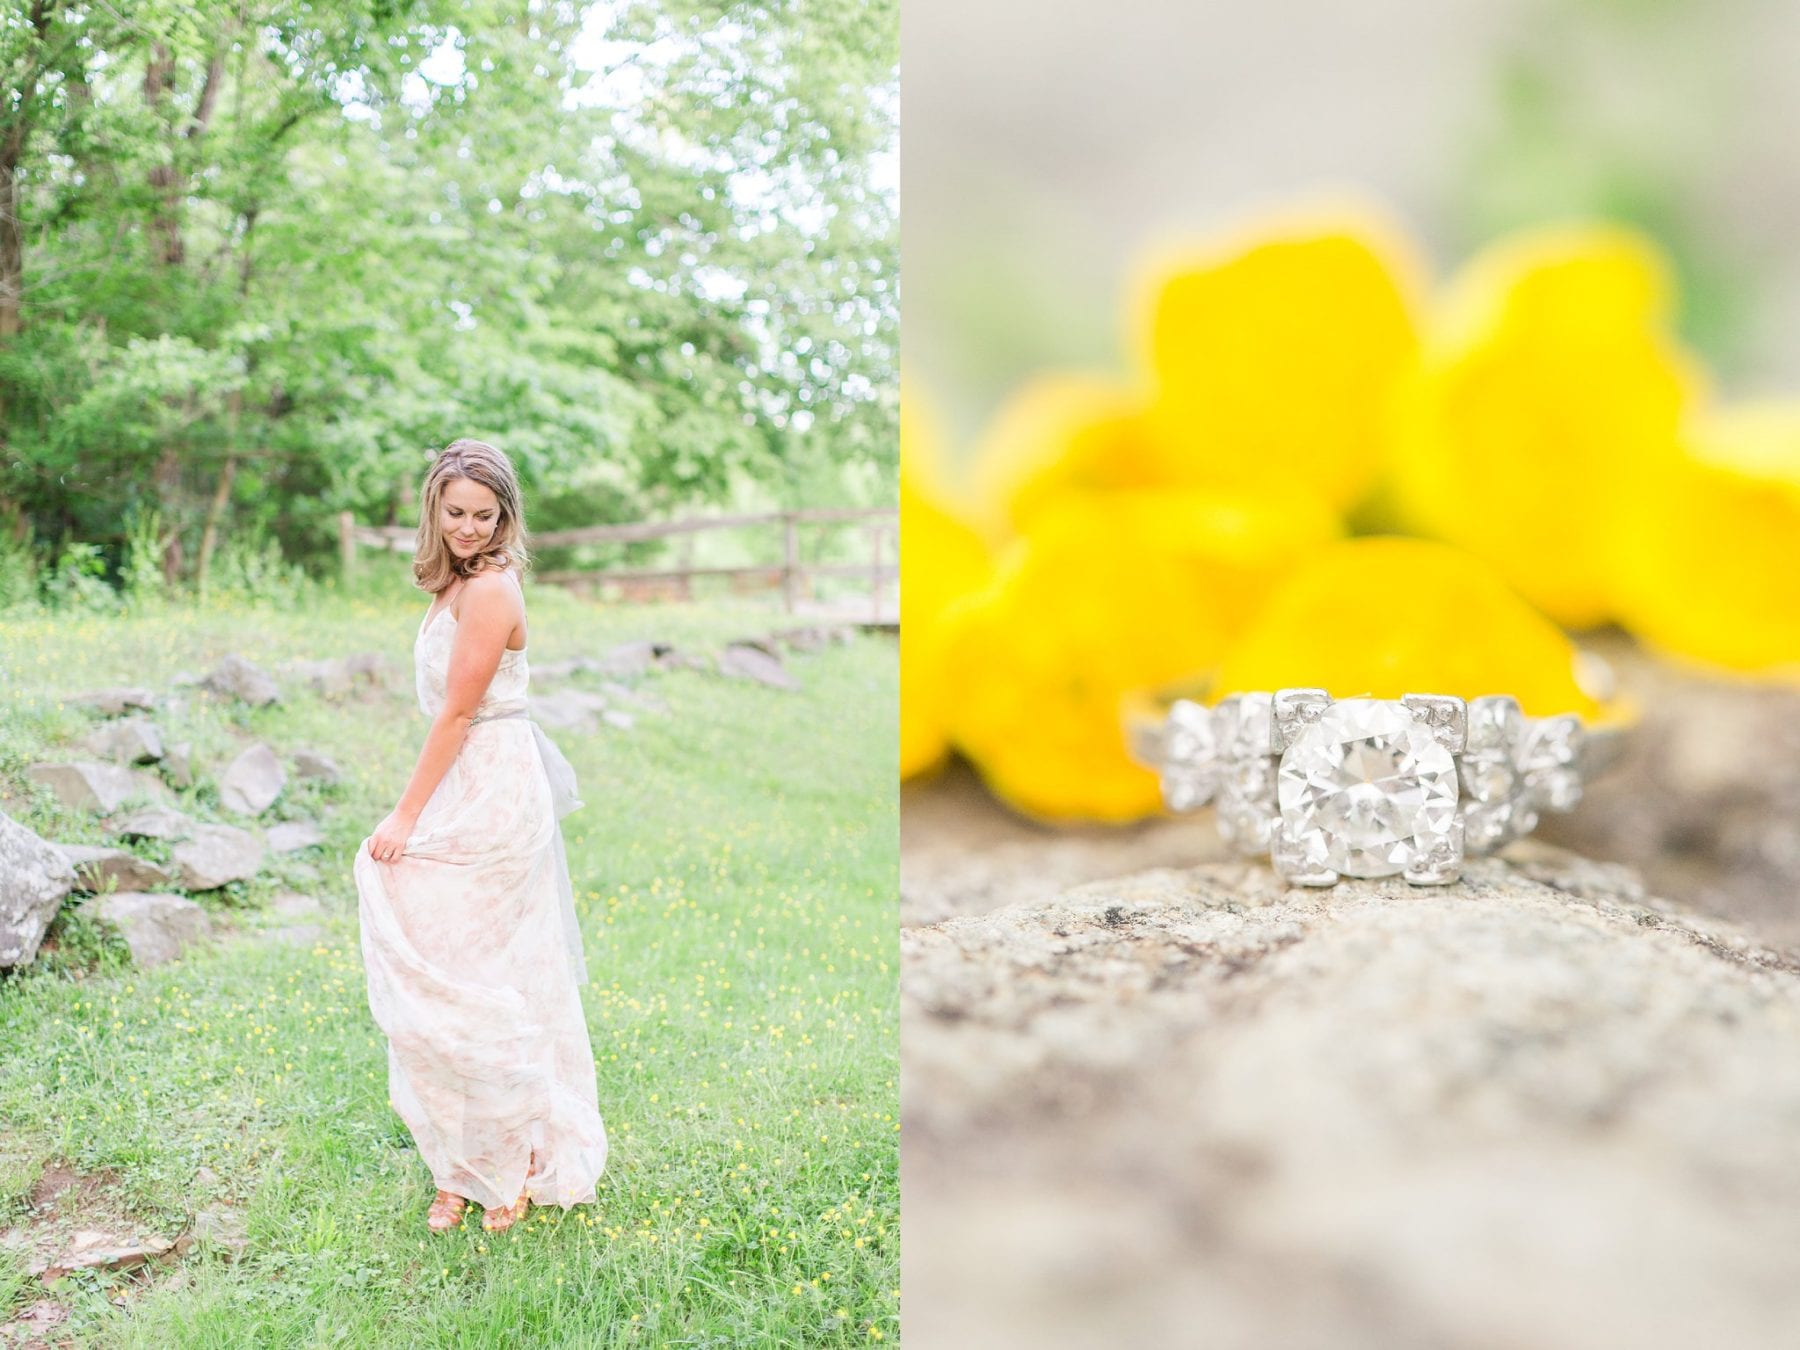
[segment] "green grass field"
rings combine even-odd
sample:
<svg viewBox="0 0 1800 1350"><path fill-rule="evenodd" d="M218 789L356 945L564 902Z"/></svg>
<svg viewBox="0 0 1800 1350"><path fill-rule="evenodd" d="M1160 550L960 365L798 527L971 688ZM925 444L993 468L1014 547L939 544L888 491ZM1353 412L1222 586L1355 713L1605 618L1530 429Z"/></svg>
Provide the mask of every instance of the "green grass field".
<svg viewBox="0 0 1800 1350"><path fill-rule="evenodd" d="M644 677L672 711L640 714L632 730L552 734L576 768L585 805L563 822L593 980L584 993L612 1151L595 1206L542 1210L501 1236L484 1233L472 1204L461 1230L435 1236L423 1222L434 1186L386 1096L385 1045L366 1008L350 868L351 852L398 799L427 728L411 693L411 643L427 602L392 569L297 613L253 608L0 619L0 810L58 842L105 841L89 817L63 810L23 776L31 761L69 753L94 719L62 701L76 691L120 683L166 688L178 670L202 674L230 650L263 665L375 650L392 658L388 693L335 702L286 684L283 703L255 711L208 696L159 719L166 743L192 739L196 768L220 766L240 741L324 750L345 772L336 788L295 781L261 821L312 815L326 828L326 844L274 862L257 881L196 898L243 932L148 972L132 969L117 939L65 911L51 932L55 949L28 973L0 979L0 1231L19 1236L44 1219L29 1202L48 1166L88 1178L57 1203L91 1205L93 1221L173 1237L196 1210L231 1203L248 1242L238 1259L208 1242L130 1272L74 1272L44 1287L15 1247L0 1245L0 1345L23 1332L7 1322L46 1298L68 1310L49 1343L132 1347L441 1346L815 1346L898 1340L898 1189L896 651L876 636L788 659L806 689L794 694L691 670ZM600 609L534 586L530 616L534 665L653 636L696 650L784 625L779 613L745 607ZM254 940L268 897L287 888L319 896L329 936L311 948ZM183 794L182 810L227 820L210 785Z"/></svg>

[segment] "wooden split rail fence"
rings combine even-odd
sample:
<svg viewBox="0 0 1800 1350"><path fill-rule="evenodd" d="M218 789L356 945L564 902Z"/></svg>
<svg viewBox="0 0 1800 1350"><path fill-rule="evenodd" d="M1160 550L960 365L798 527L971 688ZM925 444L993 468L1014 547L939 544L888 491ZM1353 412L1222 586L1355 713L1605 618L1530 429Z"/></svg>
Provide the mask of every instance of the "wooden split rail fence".
<svg viewBox="0 0 1800 1350"><path fill-rule="evenodd" d="M605 543L627 543L679 537L692 538L711 531L780 528L783 561L775 564L714 567L693 566L690 562L670 567L548 571L533 574L538 581L566 586L593 595L606 588L625 600L690 599L693 578L726 578L737 591L780 588L786 611L795 613L816 577L866 577L872 621L887 622L890 609L884 603L888 583L897 579L898 521L895 507L829 508L602 525L533 533L529 541L534 549ZM802 530L862 521L868 550L866 562L824 563L803 561ZM359 547L406 553L416 545L416 528L359 525L348 511L339 515L340 560L346 575L354 571Z"/></svg>

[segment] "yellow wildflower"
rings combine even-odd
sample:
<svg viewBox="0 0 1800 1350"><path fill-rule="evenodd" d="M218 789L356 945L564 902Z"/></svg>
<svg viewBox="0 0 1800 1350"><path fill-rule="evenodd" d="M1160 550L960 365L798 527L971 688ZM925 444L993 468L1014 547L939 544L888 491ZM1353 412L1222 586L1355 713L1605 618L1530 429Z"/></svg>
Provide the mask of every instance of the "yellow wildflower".
<svg viewBox="0 0 1800 1350"><path fill-rule="evenodd" d="M948 691L943 674L943 624L946 613L962 598L982 587L992 570L986 547L973 529L941 505L941 477L933 439L911 395L904 395L901 412L900 518L901 522L900 589L901 622L900 767L902 779L934 767L948 750L944 727Z"/></svg>
<svg viewBox="0 0 1800 1350"><path fill-rule="evenodd" d="M1128 758L1120 722L1122 699L1144 687L1193 676L1212 667L1276 581L1305 553L1336 535L1336 518L1315 500L1268 501L1161 489L1068 496L1045 506L1003 556L993 582L958 610L950 624L945 667L947 686L957 692L949 717L950 734L998 796L1024 812L1048 818L1134 819L1158 809L1156 777Z"/></svg>
<svg viewBox="0 0 1800 1350"><path fill-rule="evenodd" d="M1685 454L1661 472L1643 475L1631 485L1617 534L1615 575L1621 617L1642 638L1669 653L1740 671L1800 673L1800 400L1745 405L1696 417L1684 431Z"/></svg>
<svg viewBox="0 0 1800 1350"><path fill-rule="evenodd" d="M1073 492L1160 486L1170 468L1151 440L1139 396L1117 382L1100 377L1075 374L1051 374L1032 379L1008 398L984 431L973 458L973 493L982 511L981 525L997 539L1028 528L1033 518L1056 499Z"/></svg>
<svg viewBox="0 0 1800 1350"><path fill-rule="evenodd" d="M1293 687L1321 687L1337 697L1399 698L1407 693L1451 694L1465 699L1490 694L1513 694L1528 715L1598 714L1596 703L1576 682L1576 652L1566 635L1513 592L1490 566L1456 548L1425 540L1378 537L1345 541L1316 552L1281 585L1224 660L1217 683L1220 693Z"/></svg>
<svg viewBox="0 0 1800 1350"><path fill-rule="evenodd" d="M1147 266L1134 326L1155 388L1149 418L1162 454L1164 481L1252 492L1310 492L1343 511L1363 497L1383 465L1393 385L1416 353L1415 298L1423 271L1406 236L1374 208L1349 204L1300 208L1252 218L1241 227L1183 252L1169 249Z"/></svg>
<svg viewBox="0 0 1800 1350"><path fill-rule="evenodd" d="M1487 559L1531 602L1565 625L1591 626L1610 616L1607 515L1617 494L1635 475L1656 472L1674 456L1679 419L1700 385L1700 371L1667 333L1671 286L1665 264L1651 242L1610 225L1535 229L1509 238L1478 255L1454 281L1429 329L1424 351L1397 402L1393 489L1397 505L1410 525Z"/></svg>

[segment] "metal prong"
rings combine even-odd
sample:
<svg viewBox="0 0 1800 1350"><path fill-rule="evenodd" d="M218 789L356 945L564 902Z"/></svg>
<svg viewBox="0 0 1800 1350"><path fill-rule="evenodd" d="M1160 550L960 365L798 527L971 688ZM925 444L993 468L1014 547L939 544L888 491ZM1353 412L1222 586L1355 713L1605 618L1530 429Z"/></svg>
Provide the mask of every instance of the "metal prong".
<svg viewBox="0 0 1800 1350"><path fill-rule="evenodd" d="M1272 750L1276 754L1284 753L1304 727L1316 723L1332 701L1327 690L1312 688L1292 688L1276 691L1273 700Z"/></svg>
<svg viewBox="0 0 1800 1350"><path fill-rule="evenodd" d="M1307 859L1298 847L1291 842L1284 828L1278 823L1271 841L1270 856L1271 864L1284 881L1292 885L1321 887L1335 885L1341 879L1337 872Z"/></svg>
<svg viewBox="0 0 1800 1350"><path fill-rule="evenodd" d="M1468 719L1466 702L1459 697L1410 693L1403 696L1401 701L1413 714L1417 721L1432 731L1436 740L1454 753L1460 753L1466 748Z"/></svg>
<svg viewBox="0 0 1800 1350"><path fill-rule="evenodd" d="M1412 885L1441 885L1453 883L1460 879L1464 856L1464 833L1462 821L1453 821L1450 830L1438 839L1430 851L1403 872L1403 879Z"/></svg>

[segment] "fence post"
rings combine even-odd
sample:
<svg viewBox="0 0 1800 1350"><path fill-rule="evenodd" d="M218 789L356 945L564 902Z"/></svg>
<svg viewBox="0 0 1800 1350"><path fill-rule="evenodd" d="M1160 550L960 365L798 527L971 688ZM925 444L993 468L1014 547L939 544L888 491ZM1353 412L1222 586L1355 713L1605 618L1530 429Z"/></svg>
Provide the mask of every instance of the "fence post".
<svg viewBox="0 0 1800 1350"><path fill-rule="evenodd" d="M792 614L796 611L799 555L797 523L793 512L783 512L784 538L784 561L783 582L785 612Z"/></svg>
<svg viewBox="0 0 1800 1350"><path fill-rule="evenodd" d="M339 548L341 575L347 579L354 574L356 565L356 542L354 534L354 521L351 511L342 511L338 515L339 533Z"/></svg>

